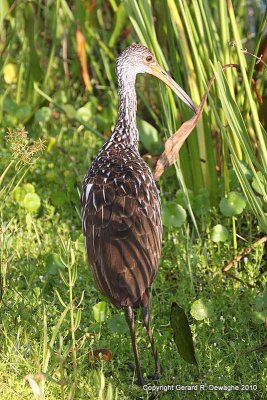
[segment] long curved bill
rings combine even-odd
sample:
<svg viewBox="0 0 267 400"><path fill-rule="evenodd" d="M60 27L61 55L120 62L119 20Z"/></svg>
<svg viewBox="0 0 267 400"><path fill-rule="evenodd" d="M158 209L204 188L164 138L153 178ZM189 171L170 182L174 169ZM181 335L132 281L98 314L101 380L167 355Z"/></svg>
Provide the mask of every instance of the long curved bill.
<svg viewBox="0 0 267 400"><path fill-rule="evenodd" d="M149 73L153 75L162 81L173 90L182 101L196 114L197 110L192 100L191 99L183 89L170 77L159 64L153 64L155 65L150 65L151 70Z"/></svg>

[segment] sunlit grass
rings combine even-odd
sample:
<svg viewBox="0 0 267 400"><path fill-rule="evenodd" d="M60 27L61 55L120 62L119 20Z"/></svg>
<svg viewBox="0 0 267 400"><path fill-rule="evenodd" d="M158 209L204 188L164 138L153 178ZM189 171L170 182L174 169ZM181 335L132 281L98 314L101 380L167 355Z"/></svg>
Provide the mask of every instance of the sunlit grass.
<svg viewBox="0 0 267 400"><path fill-rule="evenodd" d="M256 59L245 52L245 46L256 56L267 17L260 9L260 2L252 2L254 15L248 20L247 1L234 1L229 14L231 2L170 0L165 2L139 1L74 2L61 1L47 2L17 2L2 0L0 4L0 255L0 398L7 400L31 398L108 400L197 397L201 399L224 398L265 399L266 378L266 355L261 346L265 339L264 313L266 309L266 252L263 244L253 247L250 253L228 271L235 277L223 273L222 269L245 247L251 247L266 231L266 123L259 119L259 101L250 84ZM95 288L87 263L81 231L79 192L83 176L115 122L117 102L114 64L117 54L134 40L148 45L155 53L159 61L199 105L209 78L215 72L216 80L201 120L183 147L177 164L165 171L159 183L165 223L162 259L159 271L152 288L152 309L153 327L163 369L159 384L189 385L194 384L257 385L257 391L245 392L146 392L134 384L134 362L128 330L122 333L123 312L107 304L108 312L102 324L94 319L93 305L105 300ZM142 76L136 81L139 103L138 114L141 133L140 152L153 168L167 136L174 132L191 114L167 89L156 84L152 78ZM172 301L178 303L188 314L200 370L186 363L179 355L174 343L169 319ZM85 40L92 90L84 89L77 52L76 31L78 23ZM153 361L142 324L137 322L137 334L145 377L153 370ZM190 313L192 304L199 299L211 302L213 311L209 318L197 321ZM113 356L110 362L89 360L88 352L102 348L111 349ZM257 77L257 88L263 99L266 69L262 68ZM221 64L240 63L241 73L231 69L222 71ZM241 202L232 205L223 197L230 194ZM118 315L119 326L114 330L110 322L113 315ZM214 239L214 227L220 225L218 237ZM198 236L192 220L198 225Z"/></svg>

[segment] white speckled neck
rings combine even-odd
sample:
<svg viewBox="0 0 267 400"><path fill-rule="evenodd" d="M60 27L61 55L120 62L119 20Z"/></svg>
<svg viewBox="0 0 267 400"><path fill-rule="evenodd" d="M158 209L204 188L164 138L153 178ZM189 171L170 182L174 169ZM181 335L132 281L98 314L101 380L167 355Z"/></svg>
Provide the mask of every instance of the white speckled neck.
<svg viewBox="0 0 267 400"><path fill-rule="evenodd" d="M112 134L110 140L116 142L123 142L127 145L131 145L135 148L138 148L139 135L136 125L136 119L137 103L135 86L136 74L133 72L129 72L125 70L117 70L118 87L119 101L118 114L118 118Z"/></svg>

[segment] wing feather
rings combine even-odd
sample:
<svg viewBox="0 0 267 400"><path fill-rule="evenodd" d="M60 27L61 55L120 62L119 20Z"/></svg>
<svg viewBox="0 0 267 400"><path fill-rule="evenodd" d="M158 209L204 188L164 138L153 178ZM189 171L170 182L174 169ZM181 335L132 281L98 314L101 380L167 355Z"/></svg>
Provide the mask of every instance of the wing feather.
<svg viewBox="0 0 267 400"><path fill-rule="evenodd" d="M108 297L117 306L138 305L153 280L159 264L161 250L162 230L159 194L151 173L146 164L140 158L138 166L135 170L116 167L112 169L112 173L89 175L85 178L82 197L83 215L83 231L85 238L88 257L94 278L101 292ZM140 168L140 159L144 164Z"/></svg>

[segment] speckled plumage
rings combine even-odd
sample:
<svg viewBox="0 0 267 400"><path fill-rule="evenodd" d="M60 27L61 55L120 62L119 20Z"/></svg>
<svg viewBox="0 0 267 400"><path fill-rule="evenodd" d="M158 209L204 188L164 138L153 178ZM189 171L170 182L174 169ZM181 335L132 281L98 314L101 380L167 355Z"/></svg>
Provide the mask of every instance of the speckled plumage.
<svg viewBox="0 0 267 400"><path fill-rule="evenodd" d="M161 211L159 193L148 165L141 158L138 149L139 134L136 125L136 103L135 80L138 73L149 73L159 78L165 83L195 112L195 106L189 97L157 63L153 54L143 46L134 44L123 51L116 61L116 70L118 82L119 105L117 121L110 138L104 145L93 162L84 180L82 194L82 210L83 230L88 258L94 279L100 291L111 300L115 306L124 308L131 335L138 379L138 383L142 386L144 382L140 364L134 325L134 315L133 308L141 306L143 322L150 342L155 362L155 368L154 379L158 379L161 370L157 352L150 324L149 311L149 288L157 271L161 252L162 232Z"/></svg>
<svg viewBox="0 0 267 400"><path fill-rule="evenodd" d="M135 307L141 304L146 305L148 299L147 290L151 284L157 270L160 258L162 229L160 203L159 194L150 169L140 156L138 149L138 131L136 127L136 111L135 76L130 73L122 66L122 62L127 56L124 51L117 61L117 73L119 85L119 113L116 125L109 140L105 143L92 164L84 181L82 199L83 230L89 260L94 279L100 291L109 298L116 307L131 306ZM130 50L145 52L151 54L144 46L133 45Z"/></svg>

